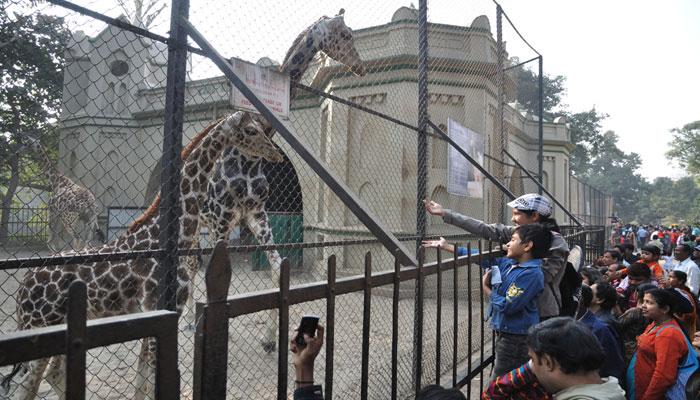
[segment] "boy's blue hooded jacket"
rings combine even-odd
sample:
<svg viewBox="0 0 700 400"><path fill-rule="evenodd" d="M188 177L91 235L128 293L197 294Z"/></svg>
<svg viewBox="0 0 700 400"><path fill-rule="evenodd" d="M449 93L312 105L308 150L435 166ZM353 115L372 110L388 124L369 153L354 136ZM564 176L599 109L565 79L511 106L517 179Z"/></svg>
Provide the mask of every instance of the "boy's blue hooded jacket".
<svg viewBox="0 0 700 400"><path fill-rule="evenodd" d="M539 322L539 314L537 300L544 288L544 277L541 267L542 259L535 259L519 264L507 258L499 259L499 267L503 282L491 293L492 323L493 329L499 332L515 334L527 334L529 328Z"/></svg>

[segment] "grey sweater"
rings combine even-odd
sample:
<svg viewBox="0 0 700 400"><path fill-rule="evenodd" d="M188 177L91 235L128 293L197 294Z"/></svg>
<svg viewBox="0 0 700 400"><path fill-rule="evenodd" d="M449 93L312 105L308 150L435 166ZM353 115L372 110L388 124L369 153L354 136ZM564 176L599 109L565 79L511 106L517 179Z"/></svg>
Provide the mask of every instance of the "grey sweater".
<svg viewBox="0 0 700 400"><path fill-rule="evenodd" d="M559 287L565 271L566 261L569 250L568 245L560 234L553 232L553 239L549 257L543 260L542 268L545 281L545 288L538 300L538 306L541 319L559 316L561 297ZM502 224L487 224L482 221L445 209L443 218L444 222L461 228L475 235L502 243L508 243L516 227Z"/></svg>

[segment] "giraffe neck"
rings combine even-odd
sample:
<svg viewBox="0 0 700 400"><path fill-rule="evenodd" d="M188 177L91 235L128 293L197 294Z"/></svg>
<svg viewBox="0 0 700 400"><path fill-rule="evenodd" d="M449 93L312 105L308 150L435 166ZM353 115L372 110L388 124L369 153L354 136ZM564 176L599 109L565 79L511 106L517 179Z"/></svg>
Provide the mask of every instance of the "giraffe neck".
<svg viewBox="0 0 700 400"><path fill-rule="evenodd" d="M327 17L322 17L299 35L286 54L285 59L280 68L280 72L290 76L291 90L292 99L295 96L294 83L298 83L308 68L315 55L319 52L321 43L323 41L326 30L323 26L323 22L327 20Z"/></svg>
<svg viewBox="0 0 700 400"><path fill-rule="evenodd" d="M58 171L58 169L54 162L50 158L47 152L43 146L39 145L39 155L41 166L42 171L46 176L52 189L53 189L54 193L58 187L65 183L64 180L66 177Z"/></svg>

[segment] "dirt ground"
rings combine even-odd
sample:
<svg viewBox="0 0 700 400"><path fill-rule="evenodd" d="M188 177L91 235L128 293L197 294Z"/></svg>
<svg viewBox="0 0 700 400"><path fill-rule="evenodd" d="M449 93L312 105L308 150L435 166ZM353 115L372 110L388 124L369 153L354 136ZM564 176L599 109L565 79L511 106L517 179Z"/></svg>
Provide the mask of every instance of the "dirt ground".
<svg viewBox="0 0 700 400"><path fill-rule="evenodd" d="M230 321L228 384L228 399L271 399L276 397L277 375L277 352L267 354L259 344L259 339L269 318L265 312L240 317ZM357 398L360 392L362 313L363 293L355 293L336 297L336 314L333 398ZM90 351L87 361L87 398L92 399L115 399L132 398L140 343L136 340ZM391 349L391 291L381 287L373 292L370 328L370 373L368 387L369 398L386 399L390 394ZM406 298L399 301L399 342L398 385L401 397L412 397L414 302L410 295ZM471 314L467 308L467 285L460 284L458 307L459 315L458 363L467 361L471 352L473 361L477 359L480 345L481 323L478 292L472 288L473 301ZM433 382L435 378L436 321L437 305L434 278L426 279L426 299L424 303L424 323L423 382ZM0 334L16 330L14 296L24 271L0 271ZM180 321L179 352L182 399L192 399L192 382L194 347L194 333L187 327L188 316L184 314ZM452 322L453 308L451 280L446 276L443 287L441 337L441 374L450 375L452 359ZM234 276L230 294L270 286L267 272L252 271L247 254L233 256ZM293 306L290 310L290 330L304 314L311 313L320 315L325 321L325 299ZM325 382L325 347L316 361L316 382ZM195 281L195 299L204 300L204 287L201 272ZM57 399L46 382L42 383L39 399ZM14 257L36 256L43 252L31 249L15 250ZM320 279L297 273L292 280L292 285ZM293 388L293 369L288 365L289 387ZM490 343L490 328L485 327L484 342ZM473 326L471 345L467 343L468 326ZM478 289L476 272L470 287ZM8 374L10 367L0 368L0 375ZM401 287L405 291L412 291L412 284ZM472 393L478 392L478 380L472 388ZM444 378L442 384L450 384Z"/></svg>

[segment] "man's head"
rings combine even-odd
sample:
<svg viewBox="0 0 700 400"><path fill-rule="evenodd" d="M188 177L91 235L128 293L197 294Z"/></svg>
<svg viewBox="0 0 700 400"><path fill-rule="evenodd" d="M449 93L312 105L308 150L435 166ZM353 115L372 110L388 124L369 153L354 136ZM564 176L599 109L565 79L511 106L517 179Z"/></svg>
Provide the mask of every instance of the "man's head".
<svg viewBox="0 0 700 400"><path fill-rule="evenodd" d="M643 283L649 282L651 279L651 272L650 268L646 265L638 262L633 264L628 268L627 273L628 281L630 286L637 286Z"/></svg>
<svg viewBox="0 0 700 400"><path fill-rule="evenodd" d="M691 246L685 243L684 243L677 246L674 251L674 256L677 260L681 261L685 261L690 255L692 251L692 250Z"/></svg>
<svg viewBox="0 0 700 400"><path fill-rule="evenodd" d="M512 208L512 216L511 221L516 225L523 225L538 222L542 222L542 220L551 216L552 212L551 202L546 198L537 194L531 193L519 197L507 204Z"/></svg>
<svg viewBox="0 0 700 400"><path fill-rule="evenodd" d="M700 244L699 244L695 246L694 249L692 256L694 260L700 260Z"/></svg>
<svg viewBox="0 0 700 400"><path fill-rule="evenodd" d="M646 245L642 247L640 259L647 263L650 262L658 261L660 257L661 250L658 246L650 245Z"/></svg>
<svg viewBox="0 0 700 400"><path fill-rule="evenodd" d="M532 360L532 368L539 381L549 393L555 393L565 388L562 383L567 375L587 375L600 369L605 357L602 347L588 327L581 323L567 317L557 317L545 321L530 328L527 340L528 346L528 353Z"/></svg>
<svg viewBox="0 0 700 400"><path fill-rule="evenodd" d="M452 388L447 389L442 387L438 385L429 385L420 390L420 391L416 397L416 400L463 400L467 398L461 393L458 389Z"/></svg>
<svg viewBox="0 0 700 400"><path fill-rule="evenodd" d="M533 224L521 225L516 228L511 238L511 240L507 245L507 257L516 260L520 261L537 258L543 258L547 256L552 242L552 233L537 222Z"/></svg>
<svg viewBox="0 0 700 400"><path fill-rule="evenodd" d="M595 309L599 309L603 311L611 311L615 307L618 298L616 290L613 286L608 283L604 282L600 282L591 286L593 297L591 305L591 308Z"/></svg>
<svg viewBox="0 0 700 400"><path fill-rule="evenodd" d="M609 249L611 250L606 250L603 255L601 260L603 265L605 266L609 266L613 264L615 264L619 262L621 257L620 253L616 250L614 249Z"/></svg>

